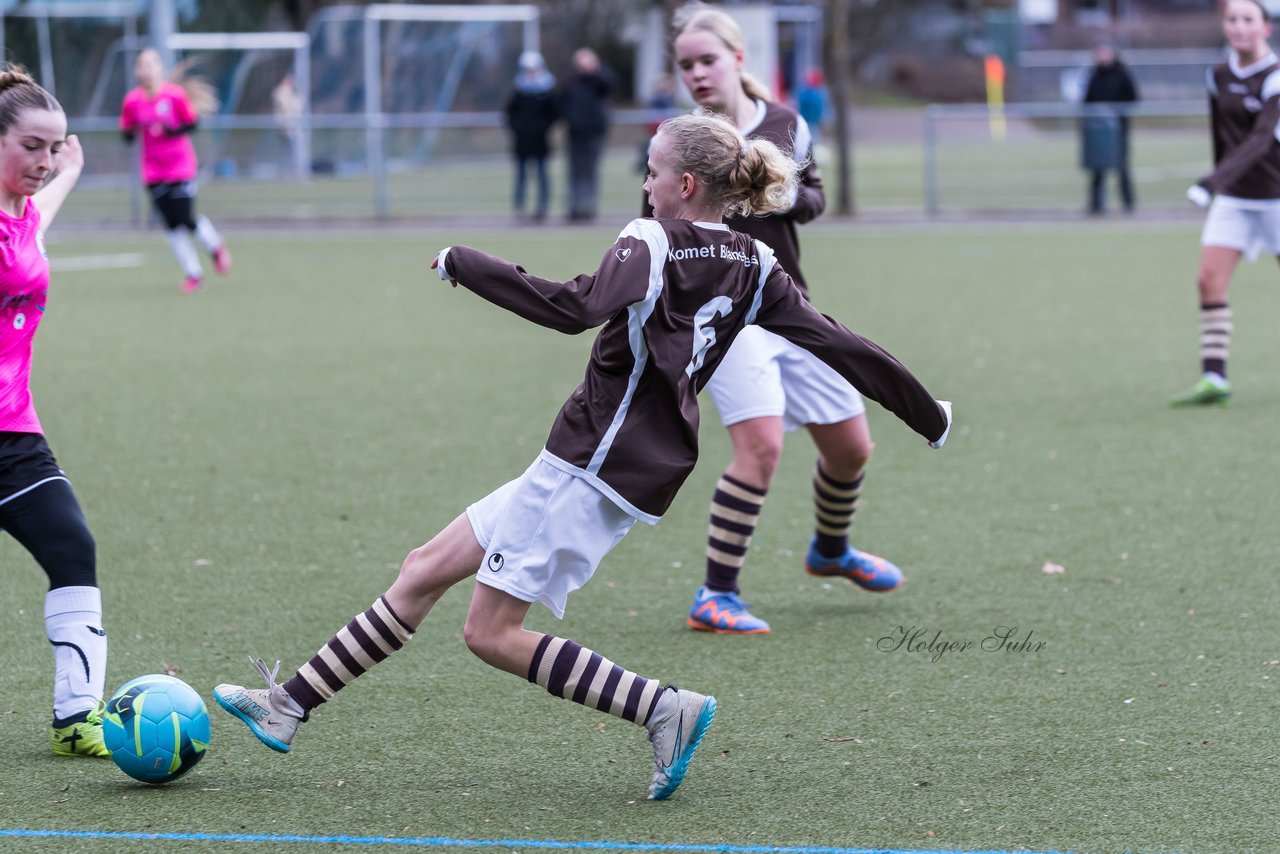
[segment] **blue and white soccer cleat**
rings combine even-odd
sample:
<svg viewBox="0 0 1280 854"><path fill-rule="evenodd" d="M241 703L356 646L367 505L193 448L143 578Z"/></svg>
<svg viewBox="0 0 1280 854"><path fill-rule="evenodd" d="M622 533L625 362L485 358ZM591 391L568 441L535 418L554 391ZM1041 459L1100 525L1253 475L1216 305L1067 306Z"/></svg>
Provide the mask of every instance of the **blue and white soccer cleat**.
<svg viewBox="0 0 1280 854"><path fill-rule="evenodd" d="M650 800L662 800L671 796L682 782L694 753L710 725L716 710L716 699L669 685L664 688L662 697L646 725L654 751L655 768L648 794Z"/></svg>
<svg viewBox="0 0 1280 854"><path fill-rule="evenodd" d="M816 550L816 536L809 547L805 560L805 569L811 575L823 577L844 577L866 590L874 592L886 592L899 586L904 581L903 574L896 566L884 558L848 547L843 555L828 558Z"/></svg>
<svg viewBox="0 0 1280 854"><path fill-rule="evenodd" d="M307 717L275 681L280 663L269 671L262 659L253 662L269 686L265 689L252 689L237 685L221 684L215 687L214 696L221 707L245 723L256 737L271 749L284 753L288 752L299 725Z"/></svg>

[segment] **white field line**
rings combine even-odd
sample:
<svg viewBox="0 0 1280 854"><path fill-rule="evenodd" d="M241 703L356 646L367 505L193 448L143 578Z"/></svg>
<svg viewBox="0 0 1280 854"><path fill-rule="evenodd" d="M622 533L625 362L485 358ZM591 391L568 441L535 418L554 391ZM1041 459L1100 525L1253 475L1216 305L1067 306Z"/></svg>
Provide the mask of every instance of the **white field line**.
<svg viewBox="0 0 1280 854"><path fill-rule="evenodd" d="M112 254L60 257L50 258L50 267L52 271L57 272L95 271L99 270L129 268L143 266L146 256L142 253L118 253Z"/></svg>

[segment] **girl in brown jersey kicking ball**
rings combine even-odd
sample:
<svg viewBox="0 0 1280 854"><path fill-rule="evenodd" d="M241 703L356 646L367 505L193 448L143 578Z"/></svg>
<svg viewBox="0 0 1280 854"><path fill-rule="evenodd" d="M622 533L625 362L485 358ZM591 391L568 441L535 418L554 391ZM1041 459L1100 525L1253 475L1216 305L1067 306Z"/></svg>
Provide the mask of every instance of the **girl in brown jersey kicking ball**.
<svg viewBox="0 0 1280 854"><path fill-rule="evenodd" d="M300 723L344 686L406 643L447 589L469 577L477 579L464 629L465 643L484 662L544 687L550 693L646 727L655 755L649 798L665 799L675 791L716 710L715 698L637 674L572 641L524 628L531 603L541 602L561 617L568 594L581 586L638 519L654 525L668 508L697 459L698 392L716 369L733 339L749 324L759 324L816 354L939 448L950 430L950 404L937 402L911 373L884 350L814 310L765 245L722 224L726 212L768 212L789 208L795 188L795 163L769 142L746 140L721 118L685 116L664 123L650 152L644 188L659 219L636 219L605 252L597 271L562 283L533 276L519 266L466 247L447 247L432 263L442 277L542 326L574 334L604 324L594 343L584 381L565 403L537 460L523 474L466 509L434 538L408 555L395 582L369 609L354 618L282 685L261 660L256 662L269 687L216 686L216 699L270 747L287 753Z"/></svg>

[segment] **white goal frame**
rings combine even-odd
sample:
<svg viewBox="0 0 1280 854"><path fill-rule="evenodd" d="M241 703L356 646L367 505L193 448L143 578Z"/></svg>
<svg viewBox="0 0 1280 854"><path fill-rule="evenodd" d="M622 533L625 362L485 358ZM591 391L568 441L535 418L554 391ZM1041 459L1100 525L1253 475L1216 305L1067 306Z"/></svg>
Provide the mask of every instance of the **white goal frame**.
<svg viewBox="0 0 1280 854"><path fill-rule="evenodd" d="M5 18L33 18L36 24L38 53L40 58L40 85L56 98L56 82L53 65L52 37L50 27L50 19L94 19L119 20L123 26L127 43L134 43L138 37L138 20L143 12L142 5L136 0L103 0L103 2L55 2L15 7L7 10L0 6L0 56L7 56L4 24Z"/></svg>
<svg viewBox="0 0 1280 854"><path fill-rule="evenodd" d="M383 220L389 216L388 182L388 166L385 152L384 139L389 117L383 107L382 75L383 55L381 36L383 25L390 22L498 22L522 24L522 50L540 50L540 10L534 4L512 4L478 5L447 4L426 6L376 3L368 6L341 5L321 10L320 15L329 20L360 20L363 52L364 117L367 167L373 177L375 217Z"/></svg>

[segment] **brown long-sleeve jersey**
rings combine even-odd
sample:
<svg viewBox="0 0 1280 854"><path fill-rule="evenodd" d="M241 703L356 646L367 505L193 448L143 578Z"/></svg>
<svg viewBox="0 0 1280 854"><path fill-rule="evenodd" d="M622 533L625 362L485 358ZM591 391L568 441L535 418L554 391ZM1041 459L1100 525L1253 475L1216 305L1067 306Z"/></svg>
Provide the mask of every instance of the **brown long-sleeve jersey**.
<svg viewBox="0 0 1280 854"><path fill-rule="evenodd" d="M550 431L542 457L551 464L591 482L628 513L652 525L664 514L697 460L699 415L697 397L741 328L754 322L815 354L925 438L935 442L946 430L946 416L925 387L889 353L814 309L765 244L722 225L674 220L637 219L630 223L604 255L597 271L563 282L540 278L509 262L463 246L448 250L446 275L487 300L548 328L574 335L603 324L594 344L583 382L564 404Z"/></svg>
<svg viewBox="0 0 1280 854"><path fill-rule="evenodd" d="M1277 127L1280 122L1280 63L1274 53L1246 67L1240 67L1236 57L1209 69L1207 76L1215 167L1213 173L1198 183L1212 192L1247 199L1280 199L1280 143L1277 139Z"/></svg>

